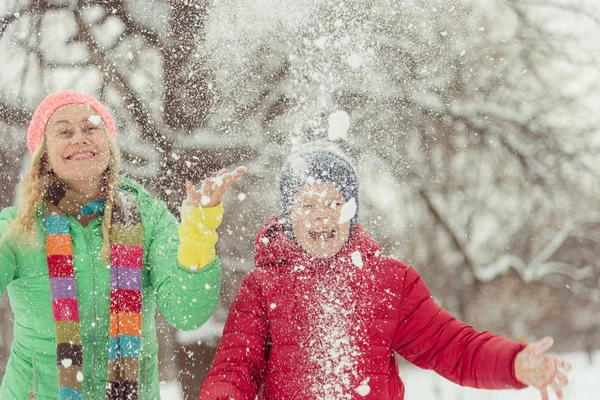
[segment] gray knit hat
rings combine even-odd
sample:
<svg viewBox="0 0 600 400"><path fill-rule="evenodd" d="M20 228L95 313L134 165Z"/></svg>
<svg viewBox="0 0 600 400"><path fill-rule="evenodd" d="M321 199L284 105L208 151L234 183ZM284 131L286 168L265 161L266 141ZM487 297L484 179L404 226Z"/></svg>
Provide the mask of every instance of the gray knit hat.
<svg viewBox="0 0 600 400"><path fill-rule="evenodd" d="M282 210L282 223L290 229L291 223L291 211L298 191L307 183L320 181L332 183L340 192L346 201L354 200L356 204L356 211L351 220L351 233L358 215L358 182L355 170L350 161L344 156L333 151L316 149L310 149L293 153L286 161L283 166L280 181L280 186Z"/></svg>

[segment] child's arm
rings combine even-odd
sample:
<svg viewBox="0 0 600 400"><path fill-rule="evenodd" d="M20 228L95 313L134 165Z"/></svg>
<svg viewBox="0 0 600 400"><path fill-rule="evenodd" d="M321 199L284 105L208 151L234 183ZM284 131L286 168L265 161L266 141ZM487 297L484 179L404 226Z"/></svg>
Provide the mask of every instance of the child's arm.
<svg viewBox="0 0 600 400"><path fill-rule="evenodd" d="M265 374L268 333L267 313L260 288L255 279L254 272L250 272L244 279L232 305L224 328L223 335L214 358L211 368L202 388L199 399L204 400L254 400L261 386Z"/></svg>
<svg viewBox="0 0 600 400"><path fill-rule="evenodd" d="M433 299L430 292L414 268L407 268L402 298L400 321L392 347L407 360L422 368L435 370L439 374L460 385L489 389L521 388L527 387L516 379L514 369L515 357L526 345L486 332L478 332L472 327L456 319L449 313L438 306Z"/></svg>

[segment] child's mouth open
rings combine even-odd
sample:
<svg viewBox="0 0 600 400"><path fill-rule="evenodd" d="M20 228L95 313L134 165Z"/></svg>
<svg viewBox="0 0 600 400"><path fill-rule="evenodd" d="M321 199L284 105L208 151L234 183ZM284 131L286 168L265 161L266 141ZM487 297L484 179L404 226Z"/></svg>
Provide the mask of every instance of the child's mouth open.
<svg viewBox="0 0 600 400"><path fill-rule="evenodd" d="M327 241L333 239L336 235L337 237L337 231L334 229L326 229L324 230L310 230L309 233L312 238L316 240Z"/></svg>

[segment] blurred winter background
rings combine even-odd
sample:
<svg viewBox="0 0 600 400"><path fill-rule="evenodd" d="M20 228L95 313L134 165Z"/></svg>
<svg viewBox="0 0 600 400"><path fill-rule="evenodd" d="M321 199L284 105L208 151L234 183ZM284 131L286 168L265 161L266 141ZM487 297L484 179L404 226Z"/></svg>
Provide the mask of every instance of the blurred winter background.
<svg viewBox="0 0 600 400"><path fill-rule="evenodd" d="M592 383L600 378L600 19L600 1L594 0L0 0L0 207L12 204L20 174L29 159L24 140L28 121L37 104L50 92L70 88L96 95L115 113L127 174L144 183L175 212L183 196L184 180L198 181L221 168L244 164L249 171L225 198L226 216L220 231L219 253L224 265L223 302L209 323L197 332L176 332L159 318L164 398L196 399L212 357L230 303L243 275L252 268L253 236L263 221L278 210L277 172L293 144L320 139L333 140L355 159L362 180L360 221L384 247L386 252L417 267L441 305L481 330L488 329L514 339L532 341L548 334L555 337L555 349L576 364L567 399L597 399ZM401 363L409 399L536 399L535 391L492 393L457 388L430 372L421 372ZM7 360L12 335L10 307L6 295L0 298L0 377Z"/></svg>

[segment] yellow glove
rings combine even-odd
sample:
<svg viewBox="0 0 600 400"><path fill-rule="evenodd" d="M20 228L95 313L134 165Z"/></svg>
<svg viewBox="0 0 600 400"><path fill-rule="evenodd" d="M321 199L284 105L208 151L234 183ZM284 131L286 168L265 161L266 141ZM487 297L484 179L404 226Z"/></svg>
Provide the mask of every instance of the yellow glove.
<svg viewBox="0 0 600 400"><path fill-rule="evenodd" d="M223 208L222 203L212 207L198 207L184 201L181 210L181 223L179 227L179 236L180 242L178 254L179 263L184 267L196 270L204 267L210 264L215 259L216 253L215 248L218 238L216 230L221 223L223 214Z"/></svg>

